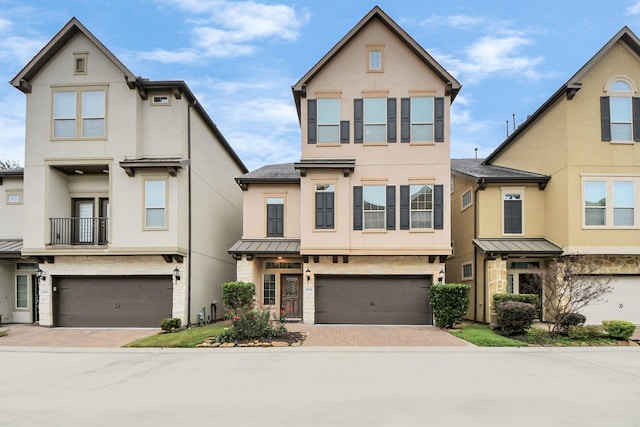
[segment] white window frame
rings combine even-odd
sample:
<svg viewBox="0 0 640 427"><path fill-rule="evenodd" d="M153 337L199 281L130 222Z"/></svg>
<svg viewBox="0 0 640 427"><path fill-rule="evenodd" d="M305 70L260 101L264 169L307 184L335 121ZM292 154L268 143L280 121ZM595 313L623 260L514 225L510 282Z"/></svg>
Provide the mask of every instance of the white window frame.
<svg viewBox="0 0 640 427"><path fill-rule="evenodd" d="M502 201L501 206L501 228L503 236L521 236L525 235L525 188L501 188L501 197ZM506 226L505 221L505 204L508 196L518 196L521 203L521 233L507 233L505 229Z"/></svg>
<svg viewBox="0 0 640 427"><path fill-rule="evenodd" d="M608 81L606 85L606 90L609 97L610 119L610 123L611 143L634 143L632 98L636 91L635 84L628 78L621 76L615 76ZM621 100L624 100L627 105L627 113L628 117L622 120L614 115L614 103ZM614 125L624 125L629 127L629 137L621 138L615 138ZM622 90L615 87L616 83L621 83L627 86L627 88Z"/></svg>
<svg viewBox="0 0 640 427"><path fill-rule="evenodd" d="M317 144L340 143L340 105L341 103L339 98L317 98ZM337 104L337 110L335 118L335 121L329 121L323 122L321 118L322 114L321 111L329 106L329 103ZM321 130L321 128L335 128L335 138L324 140L323 135L325 134Z"/></svg>
<svg viewBox="0 0 640 427"><path fill-rule="evenodd" d="M386 185L363 185L363 201L362 205L363 217L363 230L386 230ZM376 188L381 188L383 192L384 196L384 203L382 206L383 209L366 209L365 206L366 197L365 194L367 188L371 189ZM376 214L382 213L383 222L381 227L367 227L367 214L370 214L370 216L375 213Z"/></svg>
<svg viewBox="0 0 640 427"><path fill-rule="evenodd" d="M463 211L470 207L473 203L473 192L471 188L461 194L461 211ZM468 203L465 203L465 195L469 195L468 199L469 199Z"/></svg>
<svg viewBox="0 0 640 427"><path fill-rule="evenodd" d="M367 52L367 72L372 73L379 73L384 72L384 44L373 44L366 46Z"/></svg>
<svg viewBox="0 0 640 427"><path fill-rule="evenodd" d="M364 143L387 143L387 97L364 97L363 100L363 133ZM382 102L384 108L384 112L382 115L382 122L375 121L367 122L367 104L375 100L379 101L377 102ZM367 127L383 127L382 138L369 140L367 137Z"/></svg>
<svg viewBox="0 0 640 427"><path fill-rule="evenodd" d="M581 189L582 193L581 198L581 203L582 229L640 229L640 176L626 175L588 175L586 174L582 176ZM588 182L600 182L604 183L605 189L605 206L599 209L604 210L604 225L587 225L586 222L586 194L585 189ZM615 206L615 183L619 182L631 182L633 186L633 206ZM630 209L633 208L633 225L615 225L615 209ZM594 209L599 207L588 207Z"/></svg>
<svg viewBox="0 0 640 427"><path fill-rule="evenodd" d="M410 219L409 221L411 230L428 230L433 229L434 221L434 184L411 184L409 187L409 197ZM430 199L431 208L419 209L413 209L414 204L412 198L413 193L414 195L413 189L416 187L429 187L431 190L431 201ZM429 214L430 218L430 227L414 227L413 213L419 213L421 212L425 212ZM425 203L429 204L428 199Z"/></svg>
<svg viewBox="0 0 640 427"><path fill-rule="evenodd" d="M166 230L168 227L168 182L166 178L147 177L143 181L143 203L144 207L143 212L143 218L144 230ZM147 195L148 191L147 183L156 183L158 182L162 182L164 188L163 203L153 204L150 205ZM163 210L163 225L149 225L148 220L148 210Z"/></svg>
<svg viewBox="0 0 640 427"><path fill-rule="evenodd" d="M410 99L410 142L434 142L435 116L435 97L431 96L412 96ZM431 115L430 120L424 121L418 121L415 119L416 115L415 113L416 109L414 105L414 101L418 103L418 100L431 100ZM431 131L429 137L425 139L419 139L415 136L414 131L414 126L431 126Z"/></svg>
<svg viewBox="0 0 640 427"><path fill-rule="evenodd" d="M23 191L7 191L6 194L6 204L9 205L22 205L23 203ZM17 200L13 200L16 199L17 197Z"/></svg>
<svg viewBox="0 0 640 427"><path fill-rule="evenodd" d="M155 94L157 95L152 95L150 98L150 102L152 106L170 106L172 98L169 94Z"/></svg>
<svg viewBox="0 0 640 427"><path fill-rule="evenodd" d="M263 276L262 305L271 306L277 305L277 283L278 275L274 273L264 273ZM267 300L266 296L267 284L267 276L271 276L273 279L273 298L272 302Z"/></svg>
<svg viewBox="0 0 640 427"><path fill-rule="evenodd" d="M81 86L79 87L54 87L52 91L51 100L51 140L103 140L107 138L108 91L106 86ZM85 110L83 109L84 95L90 93L103 93L104 106L101 114L95 115L87 115ZM75 100L75 115L60 115L56 110L56 104L55 99L58 94L74 94ZM73 121L74 125L74 130L73 135L56 135L56 121ZM102 120L102 135L85 136L85 122Z"/></svg>
<svg viewBox="0 0 640 427"><path fill-rule="evenodd" d="M73 75L87 75L88 71L88 52L73 52Z"/></svg>
<svg viewBox="0 0 640 427"><path fill-rule="evenodd" d="M472 261L470 262L462 263L461 266L461 280L465 281L469 280L473 280L474 277L473 272L473 263ZM469 267L470 275L465 275L465 267Z"/></svg>

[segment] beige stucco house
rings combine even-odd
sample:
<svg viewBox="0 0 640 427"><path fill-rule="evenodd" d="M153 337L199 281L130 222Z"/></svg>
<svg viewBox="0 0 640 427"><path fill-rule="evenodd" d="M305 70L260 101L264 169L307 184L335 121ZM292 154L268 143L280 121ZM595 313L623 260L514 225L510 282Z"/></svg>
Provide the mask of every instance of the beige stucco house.
<svg viewBox="0 0 640 427"><path fill-rule="evenodd" d="M242 193L232 178L246 172L246 168L183 81L152 81L135 76L93 35L74 17L10 82L26 95L26 129L23 204L21 216L23 244L22 255L38 260L42 276L39 281L29 281L29 295L39 295L39 324L45 326L158 326L161 319L171 316L181 318L184 324L195 322L204 307L209 319L212 303L221 300L220 284L235 277L235 262L225 250L241 236ZM14 317L13 321L30 321L27 317Z"/></svg>
<svg viewBox="0 0 640 427"><path fill-rule="evenodd" d="M613 292L606 297L607 302L590 306L584 310L588 323L599 323L603 320L618 319L640 324L640 101L637 94L640 83L640 40L626 26L485 159L452 159L453 186L452 207L454 254L447 262L447 280L472 284L473 291L469 317L479 321L492 322L491 298L494 293L540 293L544 291L538 278L551 256L579 254L587 255L600 266L597 274L612 277Z"/></svg>
<svg viewBox="0 0 640 427"><path fill-rule="evenodd" d="M450 142L449 136L450 106L462 86L380 8L375 7L292 87L301 128L301 158L299 162L266 166L241 176L237 180L244 191L243 238L229 249L237 260L237 279L255 283L260 304L275 311L284 310L287 316L314 323L432 324L432 316L427 296L428 287L444 274L444 262L451 252L450 196Z"/></svg>

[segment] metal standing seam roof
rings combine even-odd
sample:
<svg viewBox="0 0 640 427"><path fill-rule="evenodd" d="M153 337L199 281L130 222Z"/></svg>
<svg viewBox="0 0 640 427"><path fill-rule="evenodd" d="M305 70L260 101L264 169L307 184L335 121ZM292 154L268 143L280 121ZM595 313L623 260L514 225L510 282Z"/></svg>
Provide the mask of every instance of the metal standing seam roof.
<svg viewBox="0 0 640 427"><path fill-rule="evenodd" d="M0 255L20 255L23 245L23 239L0 239Z"/></svg>
<svg viewBox="0 0 640 427"><path fill-rule="evenodd" d="M498 238L494 239L488 238L480 238L478 239L473 239L473 243L485 253L500 253L523 254L556 255L561 255L564 249L543 238Z"/></svg>
<svg viewBox="0 0 640 427"><path fill-rule="evenodd" d="M265 254L300 254L300 239L241 239L234 244L228 251L229 253L236 254L241 254L245 253L254 254L258 253Z"/></svg>

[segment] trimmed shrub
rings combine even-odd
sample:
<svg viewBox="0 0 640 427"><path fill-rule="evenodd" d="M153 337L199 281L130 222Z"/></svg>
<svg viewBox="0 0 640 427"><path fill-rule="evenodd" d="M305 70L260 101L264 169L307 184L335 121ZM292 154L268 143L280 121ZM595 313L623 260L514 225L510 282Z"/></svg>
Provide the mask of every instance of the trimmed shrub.
<svg viewBox="0 0 640 427"><path fill-rule="evenodd" d="M568 337L574 340L583 340L597 338L601 338L603 335L603 328L599 325L589 325L585 326L581 325L570 325L567 329L567 333Z"/></svg>
<svg viewBox="0 0 640 427"><path fill-rule="evenodd" d="M517 301L508 301L500 303L497 307L497 321L501 328L501 333L508 336L513 335L520 335L524 334L534 321L536 314L536 308L534 305Z"/></svg>
<svg viewBox="0 0 640 427"><path fill-rule="evenodd" d="M253 301L255 294L255 286L253 283L243 282L228 282L222 284L223 301L227 317L232 316L234 311L243 307L250 307L253 305Z"/></svg>
<svg viewBox="0 0 640 427"><path fill-rule="evenodd" d="M265 339L267 340L284 335L287 331L282 321L275 322L270 319L270 311L253 310L247 307L238 309L232 317L232 323L231 327L218 336L218 342L224 342L257 339Z"/></svg>
<svg viewBox="0 0 640 427"><path fill-rule="evenodd" d="M634 332L636 327L633 323L625 321L619 320L610 320L608 321L603 321L602 324L604 329L610 337L622 340L628 340L632 336Z"/></svg>
<svg viewBox="0 0 640 427"><path fill-rule="evenodd" d="M568 313L563 316L560 320L558 324L558 332L562 334L567 334L570 326L582 326L586 321L586 317L579 313Z"/></svg>
<svg viewBox="0 0 640 427"><path fill-rule="evenodd" d="M537 311L537 315L540 315L541 304L539 296L535 294L494 294L492 298L493 300L493 307L497 312L497 308L500 303L510 301L514 301L533 304Z"/></svg>
<svg viewBox="0 0 640 427"><path fill-rule="evenodd" d="M164 331L169 332L174 331L180 328L181 324L181 319L179 318L166 318L162 320L160 324L160 328Z"/></svg>
<svg viewBox="0 0 640 427"><path fill-rule="evenodd" d="M430 303L432 307L435 320L437 325L442 327L451 328L462 321L468 310L469 300L470 285L462 284L433 284L429 290Z"/></svg>

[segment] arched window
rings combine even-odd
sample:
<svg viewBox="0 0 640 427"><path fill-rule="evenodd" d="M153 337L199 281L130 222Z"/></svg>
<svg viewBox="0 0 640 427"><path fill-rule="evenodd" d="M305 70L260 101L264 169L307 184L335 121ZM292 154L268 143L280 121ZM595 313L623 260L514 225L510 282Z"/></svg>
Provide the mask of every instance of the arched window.
<svg viewBox="0 0 640 427"><path fill-rule="evenodd" d="M640 103L638 98L633 98L635 91L635 85L629 80L623 77L616 77L609 80L605 88L608 96L601 98L602 126L602 141L627 141L640 140L640 117L634 117L634 110L636 115L640 115Z"/></svg>

